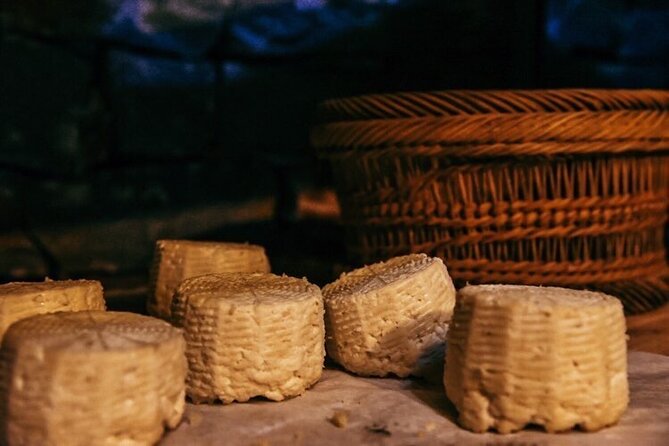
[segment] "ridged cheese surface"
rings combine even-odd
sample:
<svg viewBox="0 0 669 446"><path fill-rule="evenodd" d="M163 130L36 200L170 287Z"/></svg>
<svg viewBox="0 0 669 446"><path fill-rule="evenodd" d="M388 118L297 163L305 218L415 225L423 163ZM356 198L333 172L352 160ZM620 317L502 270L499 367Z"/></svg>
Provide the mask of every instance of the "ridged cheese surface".
<svg viewBox="0 0 669 446"><path fill-rule="evenodd" d="M85 280L72 280L54 281L48 280L43 282L14 282L0 285L0 340L11 324L21 319L35 315L63 311L104 310L105 306L102 287L99 281Z"/></svg>
<svg viewBox="0 0 669 446"><path fill-rule="evenodd" d="M153 445L160 439L165 427L174 428L180 422L185 406L184 384L186 369L184 353L185 343L179 330L160 320L130 313L87 311L72 313L59 313L35 316L16 323L7 332L0 351L0 411L2 444L34 446L91 445Z"/></svg>
<svg viewBox="0 0 669 446"><path fill-rule="evenodd" d="M449 332L444 383L447 395L459 411L459 422L464 427L477 433L492 429L505 433L516 431L529 424L542 425L548 432L563 431L577 426L589 432L617 422L628 405L625 321L620 300L600 293L549 287L532 287L505 285L466 286L459 291L455 313Z"/></svg>
<svg viewBox="0 0 669 446"><path fill-rule="evenodd" d="M170 319L171 302L175 291L183 280L196 276L215 273L240 272L270 272L270 265L264 249L260 246L247 244L193 241L181 240L159 240L156 244L153 267L151 273L151 287L146 309L151 314L166 320Z"/></svg>
<svg viewBox="0 0 669 446"><path fill-rule="evenodd" d="M188 371L187 392L194 403L219 401L225 402L246 401L259 395L276 401L301 394L320 379L324 361L324 331L322 294L319 288L302 279L263 273L248 274L240 273L229 273L196 277L184 281L177 291L173 303L173 318L176 325L183 328L187 344Z"/></svg>
<svg viewBox="0 0 669 446"><path fill-rule="evenodd" d="M343 274L338 280L324 287L323 292L326 309L326 342L328 354L349 371L365 376L384 376L392 374L402 377L425 374L426 369L443 360L444 343L455 300L455 289L442 260L421 254L414 254L395 258Z"/></svg>

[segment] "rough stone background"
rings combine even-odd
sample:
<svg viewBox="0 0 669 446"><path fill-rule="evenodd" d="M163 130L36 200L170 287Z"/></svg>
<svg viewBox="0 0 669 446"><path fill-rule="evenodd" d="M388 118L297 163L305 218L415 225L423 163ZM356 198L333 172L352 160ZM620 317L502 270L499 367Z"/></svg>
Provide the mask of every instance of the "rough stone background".
<svg viewBox="0 0 669 446"><path fill-rule="evenodd" d="M78 277L99 277L119 307L140 305L153 243L163 237L249 241L266 245L275 270L326 282L347 264L328 167L314 159L307 138L317 102L329 97L382 91L456 88L609 87L669 87L669 5L662 1L549 0L500 2L492 0L128 0L51 0L2 1L0 37L0 213L0 276L1 280Z"/></svg>

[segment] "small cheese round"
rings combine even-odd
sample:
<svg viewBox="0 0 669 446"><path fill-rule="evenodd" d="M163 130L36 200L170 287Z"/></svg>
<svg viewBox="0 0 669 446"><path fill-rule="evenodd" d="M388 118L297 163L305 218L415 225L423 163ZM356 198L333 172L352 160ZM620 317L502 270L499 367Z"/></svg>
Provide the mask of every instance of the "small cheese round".
<svg viewBox="0 0 669 446"><path fill-rule="evenodd" d="M455 302L455 289L442 259L429 257L424 254L413 254L392 259L342 274L338 280L324 287L323 292L326 310L326 342L328 355L348 370L360 375L371 376L384 376L392 374L402 377L410 375L423 375L436 363L440 366L443 359L445 338Z"/></svg>
<svg viewBox="0 0 669 446"><path fill-rule="evenodd" d="M538 287L507 285L466 286L459 291L455 313L449 332L444 382L447 395L459 411L459 421L462 426L478 433L493 429L506 434L530 424L542 425L549 432L566 430L578 426L587 431L592 431L617 422L628 404L625 321L620 300L601 293L550 287Z"/></svg>
<svg viewBox="0 0 669 446"><path fill-rule="evenodd" d="M3 340L0 352L0 418L3 422L1 443L23 445L154 445L161 437L165 426L175 428L184 412L186 363L184 355L185 343L179 330L160 320L132 313L85 311L55 313L27 318L12 325Z"/></svg>
<svg viewBox="0 0 669 446"><path fill-rule="evenodd" d="M175 291L183 280L196 276L215 273L240 272L270 272L270 265L263 247L249 244L193 241L181 240L158 240L156 244L153 265L151 271L150 290L147 305L147 311L152 315L170 321L171 302Z"/></svg>
<svg viewBox="0 0 669 446"><path fill-rule="evenodd" d="M186 354L189 366L186 391L194 403L221 401L225 403L246 401L260 395L276 401L301 394L320 379L324 361L324 331L322 295L320 289L306 280L266 273L230 273L202 276L185 280L178 289L173 304L174 323L183 328L187 346Z"/></svg>
<svg viewBox="0 0 669 446"><path fill-rule="evenodd" d="M64 311L105 310L105 302L103 296L103 290L100 282L91 280L70 280L56 281L49 280L42 282L14 282L0 285L0 340L11 324L17 321L34 315Z"/></svg>

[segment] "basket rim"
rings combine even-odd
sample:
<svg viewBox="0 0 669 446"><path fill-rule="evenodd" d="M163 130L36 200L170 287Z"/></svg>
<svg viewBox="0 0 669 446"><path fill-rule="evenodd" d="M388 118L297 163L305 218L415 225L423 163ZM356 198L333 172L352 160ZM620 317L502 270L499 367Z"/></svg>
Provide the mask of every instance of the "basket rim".
<svg viewBox="0 0 669 446"><path fill-rule="evenodd" d="M488 143L420 144L394 145L374 147L319 147L311 142L315 147L317 157L327 160L345 161L349 159L361 159L374 160L389 157L412 157L437 158L451 161L477 159L496 159L502 162L511 159L519 162L519 157L553 157L576 156L619 156L631 154L642 156L647 155L669 155L669 138L653 140L635 139L611 141L604 140L564 142L556 141L516 143Z"/></svg>
<svg viewBox="0 0 669 446"><path fill-rule="evenodd" d="M669 90L651 89L610 89L560 88L562 89L458 90L409 91L360 95L329 99L320 103L318 107L318 122L358 121L369 120L468 115L535 113L598 112L621 110L654 110L669 111Z"/></svg>
<svg viewBox="0 0 669 446"><path fill-rule="evenodd" d="M488 157L512 155L534 155L591 154L645 152L667 152L669 148L669 111L645 110L623 110L602 112L488 114L347 121L327 123L313 127L311 134L311 143L321 157L355 156L363 153L383 156L400 153L409 156L443 156Z"/></svg>

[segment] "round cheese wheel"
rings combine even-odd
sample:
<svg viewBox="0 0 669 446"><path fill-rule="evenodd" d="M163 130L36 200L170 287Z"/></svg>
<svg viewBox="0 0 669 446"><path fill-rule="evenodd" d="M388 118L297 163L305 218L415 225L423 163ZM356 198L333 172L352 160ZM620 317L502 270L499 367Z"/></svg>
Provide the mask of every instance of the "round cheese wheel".
<svg viewBox="0 0 669 446"><path fill-rule="evenodd" d="M158 240L156 244L150 282L150 290L147 305L148 314L170 321L171 303L174 293L181 282L186 279L205 274L233 272L270 272L270 265L263 247L249 244L210 242L179 240Z"/></svg>
<svg viewBox="0 0 669 446"><path fill-rule="evenodd" d="M306 280L266 273L229 273L202 276L185 280L178 289L173 304L174 324L183 328L187 345L186 354L189 366L186 391L194 403L219 401L226 403L246 401L259 395L276 401L301 394L320 379L324 360L324 337L323 304L320 289Z"/></svg>
<svg viewBox="0 0 669 446"><path fill-rule="evenodd" d="M596 430L616 422L628 405L625 322L622 306L618 299L600 293L559 288L504 285L465 286L459 293L454 317L449 331L444 383L447 395L459 411L459 421L462 426L478 433L493 429L503 433L515 431L529 424L540 425L550 432L566 430L578 426L587 431Z"/></svg>
<svg viewBox="0 0 669 446"><path fill-rule="evenodd" d="M11 324L19 320L30 316L61 311L104 310L105 306L102 287L100 282L91 280L70 280L56 281L48 280L43 282L14 282L0 285L0 339Z"/></svg>
<svg viewBox="0 0 669 446"><path fill-rule="evenodd" d="M184 411L186 363L184 355L185 343L179 330L161 320L130 313L86 311L82 312L65 312L35 316L19 321L11 326L3 340L0 352L0 395L1 443L13 445L154 445L161 437L165 426L172 428L178 424Z"/></svg>
<svg viewBox="0 0 669 446"><path fill-rule="evenodd" d="M443 360L445 338L454 307L455 290L446 268L440 259L421 254L414 254L395 258L343 274L338 280L324 287L323 292L326 309L326 342L328 355L348 370L357 374L369 376L383 376L392 374L402 377L410 375L423 375L437 363L440 367Z"/></svg>

